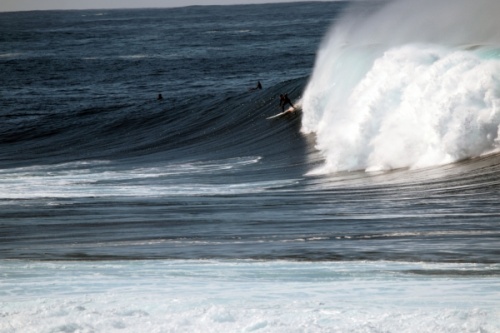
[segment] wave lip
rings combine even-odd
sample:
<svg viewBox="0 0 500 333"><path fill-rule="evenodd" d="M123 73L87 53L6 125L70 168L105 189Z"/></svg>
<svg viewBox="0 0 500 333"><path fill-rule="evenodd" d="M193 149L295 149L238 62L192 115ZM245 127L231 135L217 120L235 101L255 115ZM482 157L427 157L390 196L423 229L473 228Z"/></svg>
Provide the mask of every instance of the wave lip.
<svg viewBox="0 0 500 333"><path fill-rule="evenodd" d="M377 44L366 44L374 20L388 17L378 12L366 24L353 30L354 23L344 20L336 25L324 43L318 55L314 72L304 95L303 131L317 133L317 148L323 152L326 162L319 172L354 170L378 171L400 168L419 168L446 164L499 151L500 107L500 43L473 46L466 36L459 45L451 45L443 35L441 42L432 37L425 43L426 33L415 39L415 32L407 32L407 41L403 40L400 32L383 40L376 36ZM403 1L395 7L400 9L413 5ZM382 10L394 15L394 5ZM431 8L415 15L424 17L433 6L428 4ZM457 41L457 35L449 35L449 41ZM443 0L434 7L441 8ZM483 39L491 41L495 37ZM488 2L482 1L478 6Z"/></svg>

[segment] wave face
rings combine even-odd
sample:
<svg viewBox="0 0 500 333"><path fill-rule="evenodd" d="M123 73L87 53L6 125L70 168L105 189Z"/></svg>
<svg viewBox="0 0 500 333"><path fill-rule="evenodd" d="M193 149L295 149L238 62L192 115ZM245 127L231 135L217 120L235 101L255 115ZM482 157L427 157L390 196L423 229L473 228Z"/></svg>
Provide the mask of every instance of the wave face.
<svg viewBox="0 0 500 333"><path fill-rule="evenodd" d="M154 10L49 12L4 13L0 28L4 33L0 43L7 52L0 50L0 65L4 74L0 79L3 107L0 114L0 168L67 163L76 161L103 160L154 164L158 161L212 160L245 156L275 156L285 153L283 148L270 142L287 142L291 136L287 122L270 122L264 118L279 112L277 96L287 91L293 100L301 94L313 63L315 51L324 31L340 5L330 3L320 18L315 4L298 4L294 9L301 12L301 20L307 28L290 36L288 25L273 19L283 11L283 5L270 4L258 9L254 6L237 6L230 9L234 14L228 19L226 7L201 7ZM262 91L247 91L260 79L265 87ZM300 126L298 117L292 120L294 128ZM155 100L159 93L163 93L164 101Z"/></svg>
<svg viewBox="0 0 500 333"><path fill-rule="evenodd" d="M394 1L374 10L369 10L352 7L333 27L323 43L316 60L314 71L303 97L303 131L317 133L317 146L326 160L325 165L314 172L331 172L347 170L359 170L374 171L401 168L419 168L446 164L498 151L500 147L500 24L494 13L500 12L500 3L493 1L441 1Z"/></svg>

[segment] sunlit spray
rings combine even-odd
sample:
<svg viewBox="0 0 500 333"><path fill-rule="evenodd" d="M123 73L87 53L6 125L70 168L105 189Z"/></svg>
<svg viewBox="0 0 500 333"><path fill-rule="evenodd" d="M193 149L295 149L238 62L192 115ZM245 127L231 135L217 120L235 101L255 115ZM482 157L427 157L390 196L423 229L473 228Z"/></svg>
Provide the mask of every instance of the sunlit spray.
<svg viewBox="0 0 500 333"><path fill-rule="evenodd" d="M323 167L312 172L332 172L350 170L380 171L401 168L419 168L445 164L497 151L500 147L500 20L496 17L500 11L500 2L494 0L470 1L439 0L435 1L395 1L367 10L365 5L350 8L335 24L324 40L318 53L314 70L303 97L303 131L317 135L317 148L324 154L325 162Z"/></svg>

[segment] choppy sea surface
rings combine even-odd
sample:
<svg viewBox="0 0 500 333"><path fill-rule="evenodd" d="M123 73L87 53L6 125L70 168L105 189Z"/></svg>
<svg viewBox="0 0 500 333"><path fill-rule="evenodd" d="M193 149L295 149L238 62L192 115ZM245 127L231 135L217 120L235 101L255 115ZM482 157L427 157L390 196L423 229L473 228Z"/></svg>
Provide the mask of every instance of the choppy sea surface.
<svg viewBox="0 0 500 333"><path fill-rule="evenodd" d="M437 0L414 3L399 1L378 3L322 2L227 6L202 6L168 9L49 11L0 13L0 312L0 332L500 332L500 42L499 3L483 0L474 2ZM278 96L287 92L297 110L280 118L266 119L280 112ZM264 89L252 90L260 80Z"/></svg>

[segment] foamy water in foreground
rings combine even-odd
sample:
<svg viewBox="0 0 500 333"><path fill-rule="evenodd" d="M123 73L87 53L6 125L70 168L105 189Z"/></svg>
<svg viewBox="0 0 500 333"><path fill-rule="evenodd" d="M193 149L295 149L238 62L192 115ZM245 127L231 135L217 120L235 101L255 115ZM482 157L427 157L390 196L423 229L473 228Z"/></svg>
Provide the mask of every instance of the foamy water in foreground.
<svg viewBox="0 0 500 333"><path fill-rule="evenodd" d="M499 265L367 262L316 262L202 261L129 261L93 262L41 262L5 261L0 264L2 274L0 279L1 311L0 332L261 332L500 332L500 310L498 302L500 296Z"/></svg>

